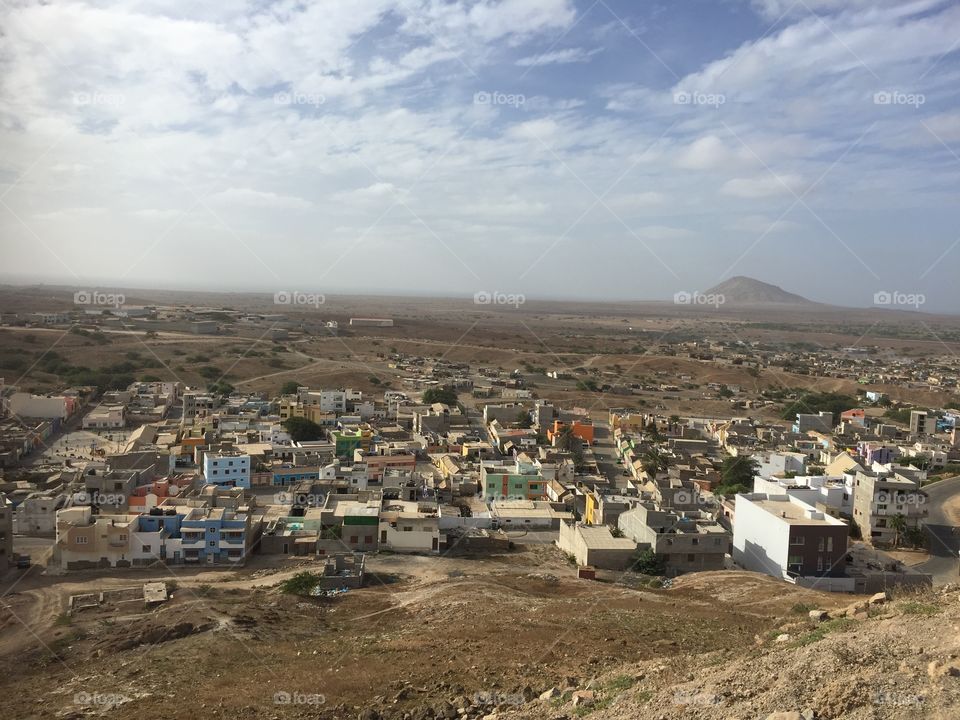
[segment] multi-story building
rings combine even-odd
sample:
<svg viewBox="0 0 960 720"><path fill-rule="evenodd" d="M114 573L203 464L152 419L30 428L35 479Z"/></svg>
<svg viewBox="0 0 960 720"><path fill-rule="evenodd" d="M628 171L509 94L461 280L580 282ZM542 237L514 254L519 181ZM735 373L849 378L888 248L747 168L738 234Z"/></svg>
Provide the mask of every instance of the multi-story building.
<svg viewBox="0 0 960 720"><path fill-rule="evenodd" d="M180 527L180 547L182 561L186 563L196 563L213 564L219 563L238 564L245 560L253 540L253 535L250 514L242 512L237 512L223 508L205 508L191 508L183 517ZM176 547L168 548L168 556L172 548L176 563Z"/></svg>
<svg viewBox="0 0 960 720"><path fill-rule="evenodd" d="M533 463L524 463L518 459L514 461L482 461L480 471L481 494L485 500L505 499L540 500L546 495L546 484L538 466Z"/></svg>
<svg viewBox="0 0 960 720"><path fill-rule="evenodd" d="M236 452L223 451L219 452L205 453L203 459L203 475L206 483L224 486L249 489L251 485L250 473L251 469L250 456Z"/></svg>
<svg viewBox="0 0 960 720"><path fill-rule="evenodd" d="M733 541L733 556L735 561L744 568L807 586L816 586L824 590L853 591L854 580L845 576L848 530L847 524L791 496L751 493L736 495Z"/></svg>
<svg viewBox="0 0 960 720"><path fill-rule="evenodd" d="M9 415L24 418L58 419L61 420L66 419L78 406L78 401L76 397L62 395L54 396L43 396L20 392L15 392L3 401Z"/></svg>
<svg viewBox="0 0 960 720"><path fill-rule="evenodd" d="M446 544L446 536L441 531L439 525L439 512L436 503L391 499L384 499L379 516L379 548L399 552L416 552L439 553L441 544Z"/></svg>
<svg viewBox="0 0 960 720"><path fill-rule="evenodd" d="M390 452L365 452L361 450L355 450L353 455L354 463L367 465L367 477L370 482L377 483L382 481L385 471L392 469L404 471L415 471L417 459L414 453L404 450L398 450Z"/></svg>
<svg viewBox="0 0 960 720"><path fill-rule="evenodd" d="M657 509L650 503L643 503L619 515L618 526L622 532L642 549L649 548L664 562L667 574L674 575L685 572L723 569L730 542L730 534L710 517L699 512L681 513Z"/></svg>
<svg viewBox="0 0 960 720"><path fill-rule="evenodd" d="M898 530L891 521L894 517L903 516L904 526L900 532L906 532L920 528L928 514L927 495L920 488L921 477L902 469L894 472L857 472L854 481L853 518L865 540L878 544L891 544L897 540Z"/></svg>
<svg viewBox="0 0 960 720"><path fill-rule="evenodd" d="M833 425L833 417L831 412L827 411L821 411L815 414L809 413L798 413L793 426L793 432L803 434L809 431L823 432L827 433L831 432Z"/></svg>
<svg viewBox="0 0 960 720"><path fill-rule="evenodd" d="M912 410L910 416L910 422L909 426L911 435L916 436L928 434L928 414L926 411L916 410Z"/></svg>

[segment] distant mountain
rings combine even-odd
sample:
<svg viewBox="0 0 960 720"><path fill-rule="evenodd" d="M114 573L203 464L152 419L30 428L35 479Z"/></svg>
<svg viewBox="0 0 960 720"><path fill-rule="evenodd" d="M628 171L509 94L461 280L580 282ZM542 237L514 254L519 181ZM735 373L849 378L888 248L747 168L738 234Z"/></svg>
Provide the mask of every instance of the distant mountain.
<svg viewBox="0 0 960 720"><path fill-rule="evenodd" d="M749 305L815 305L816 303L799 295L788 292L777 286L744 276L735 276L707 290L704 294L722 294L726 304Z"/></svg>

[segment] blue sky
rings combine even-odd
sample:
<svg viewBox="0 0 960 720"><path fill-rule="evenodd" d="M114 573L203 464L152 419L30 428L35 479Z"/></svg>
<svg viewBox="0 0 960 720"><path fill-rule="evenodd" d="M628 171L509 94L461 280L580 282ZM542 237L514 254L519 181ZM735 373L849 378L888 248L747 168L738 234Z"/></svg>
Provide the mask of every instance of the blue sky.
<svg viewBox="0 0 960 720"><path fill-rule="evenodd" d="M0 54L0 278L113 287L135 286L314 292L470 294L482 290L550 297L665 299L680 290L701 291L732 275L750 275L822 301L868 307L879 290L925 294L927 310L960 312L960 4L938 0L690 0L668 3L604 0L326 0L322 2L34 2L14 0L0 10L6 35Z"/></svg>

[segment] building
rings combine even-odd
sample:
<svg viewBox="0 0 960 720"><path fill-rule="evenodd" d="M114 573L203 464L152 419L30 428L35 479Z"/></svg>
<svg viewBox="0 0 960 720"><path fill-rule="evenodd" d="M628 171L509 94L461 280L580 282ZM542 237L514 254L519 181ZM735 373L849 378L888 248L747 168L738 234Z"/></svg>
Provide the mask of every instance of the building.
<svg viewBox="0 0 960 720"><path fill-rule="evenodd" d="M124 428L126 424L126 408L122 405L110 405L102 404L93 409L83 418L82 427L86 429L102 430L103 429L117 429Z"/></svg>
<svg viewBox="0 0 960 720"><path fill-rule="evenodd" d="M561 504L556 507L552 503L545 501L519 500L496 500L490 503L493 527L505 530L558 530L563 521L572 521L575 516Z"/></svg>
<svg viewBox="0 0 960 720"><path fill-rule="evenodd" d="M845 569L849 528L844 521L834 518L791 496L752 493L736 495L733 547L734 560L744 568L809 587L814 586L824 590L853 591L854 580L845 576Z"/></svg>
<svg viewBox="0 0 960 720"><path fill-rule="evenodd" d="M0 493L0 572L4 572L15 564L13 545L14 532L13 531L13 522L14 512L12 502L7 498L5 494Z"/></svg>
<svg viewBox="0 0 960 720"><path fill-rule="evenodd" d="M439 554L441 544L446 544L446 536L441 533L439 525L439 510L436 503L384 498L379 516L379 546L381 550L406 553L422 553Z"/></svg>
<svg viewBox="0 0 960 720"><path fill-rule="evenodd" d="M636 544L632 539L614 537L609 527L603 526L597 527L587 526L571 521L560 523L557 545L560 549L575 558L578 565L610 570L626 570L633 564L637 548Z"/></svg>
<svg viewBox="0 0 960 720"><path fill-rule="evenodd" d="M928 426L928 414L926 411L916 410L910 412L910 422L909 424L911 436L926 435L929 431Z"/></svg>
<svg viewBox="0 0 960 720"><path fill-rule="evenodd" d="M650 503L639 505L621 514L618 520L618 526L625 536L631 539L642 549L650 548L664 564L668 576L687 572L724 569L726 556L730 545L730 534L709 515L695 511L686 513L657 509Z"/></svg>
<svg viewBox="0 0 960 720"><path fill-rule="evenodd" d="M17 530L19 534L34 537L54 537L56 533L56 513L63 505L66 499L65 494L45 492L34 492L26 496L16 508L16 514Z"/></svg>
<svg viewBox="0 0 960 720"><path fill-rule="evenodd" d="M370 318L350 318L349 323L350 326L363 327L394 327L394 319Z"/></svg>
<svg viewBox="0 0 960 720"><path fill-rule="evenodd" d="M203 475L205 482L216 485L249 489L251 485L251 467L250 456L235 452L224 451L205 453L203 459Z"/></svg>
<svg viewBox="0 0 960 720"><path fill-rule="evenodd" d="M518 459L512 461L481 461L480 480L481 495L488 501L500 499L540 500L544 498L546 493L546 483L538 466L531 462L525 462Z"/></svg>
<svg viewBox="0 0 960 720"><path fill-rule="evenodd" d="M853 518L864 539L877 544L893 544L898 538L898 530L890 524L893 517L902 516L905 524L899 534L918 530L928 514L927 495L920 488L920 478L907 475L906 469L893 473L860 471L856 473L854 481Z"/></svg>
<svg viewBox="0 0 960 720"><path fill-rule="evenodd" d="M827 411L821 411L815 414L807 413L798 413L793 426L793 433L804 434L810 431L828 433L832 431L833 425L833 416L831 412Z"/></svg>
<svg viewBox="0 0 960 720"><path fill-rule="evenodd" d="M74 410L77 406L77 398L66 396L43 396L20 392L16 392L4 401L8 414L21 418L66 419Z"/></svg>

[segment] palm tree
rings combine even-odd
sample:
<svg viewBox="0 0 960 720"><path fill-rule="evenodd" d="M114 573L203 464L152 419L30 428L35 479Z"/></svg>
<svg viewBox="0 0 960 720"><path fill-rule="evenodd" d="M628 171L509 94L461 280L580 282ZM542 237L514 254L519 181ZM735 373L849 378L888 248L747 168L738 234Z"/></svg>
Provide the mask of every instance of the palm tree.
<svg viewBox="0 0 960 720"><path fill-rule="evenodd" d="M641 463L643 468L651 477L655 478L657 474L667 471L669 464L669 459L661 450L655 447L651 447L643 452L641 458Z"/></svg>
<svg viewBox="0 0 960 720"><path fill-rule="evenodd" d="M893 543L895 548L900 545L901 535L907 528L905 515L899 513L889 519L889 527L894 530L895 534Z"/></svg>

